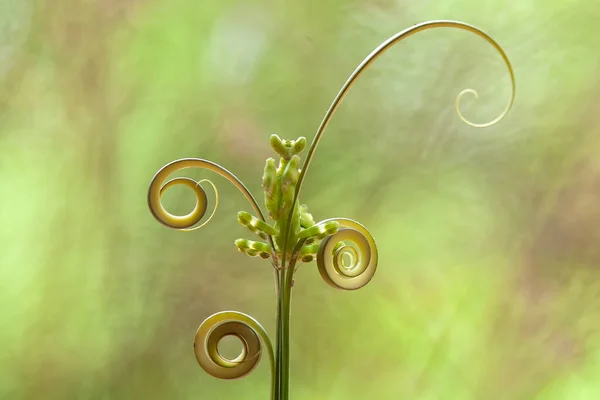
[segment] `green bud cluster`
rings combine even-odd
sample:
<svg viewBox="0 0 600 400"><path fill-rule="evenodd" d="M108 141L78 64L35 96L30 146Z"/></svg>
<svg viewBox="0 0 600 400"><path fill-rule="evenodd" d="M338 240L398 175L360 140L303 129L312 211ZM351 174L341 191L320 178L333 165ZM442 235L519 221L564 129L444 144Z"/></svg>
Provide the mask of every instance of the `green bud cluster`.
<svg viewBox="0 0 600 400"><path fill-rule="evenodd" d="M287 240L287 252L289 257L299 240L304 241L299 254L300 259L306 263L314 260L318 251L318 242L330 235L337 233L339 226L338 222L331 221L316 225L306 205L293 204L297 185L300 174L300 168L301 159L298 154L302 152L306 145L306 140L303 136L296 140L284 140L274 133L270 140L271 146L280 159L277 166L274 158L267 159L262 179L264 198L269 218L274 221L272 226L246 212L238 212L238 222L263 239L272 238L275 249L263 242L254 242L239 238L235 243L238 250L251 256L260 256L267 259L273 252L278 258L282 258L282 252L285 242L284 233L290 231ZM287 226L290 214L292 214L291 227Z"/></svg>

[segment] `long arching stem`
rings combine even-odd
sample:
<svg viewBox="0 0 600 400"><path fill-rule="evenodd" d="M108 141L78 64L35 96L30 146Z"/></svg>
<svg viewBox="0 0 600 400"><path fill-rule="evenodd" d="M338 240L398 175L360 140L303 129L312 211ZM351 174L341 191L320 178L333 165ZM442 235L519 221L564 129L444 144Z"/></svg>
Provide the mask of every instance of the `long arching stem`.
<svg viewBox="0 0 600 400"><path fill-rule="evenodd" d="M479 124L471 122L463 117L459 107L460 100L464 94L471 93L477 97L477 92L471 89L466 89L460 92L456 100L456 109L461 120L469 125L476 127L489 127L500 121L508 112L513 105L516 89L516 84L513 70L506 54L499 44L483 31L471 25L461 22L445 20L438 20L421 23L406 29L389 38L369 54L358 66L350 76L340 90L334 99L317 130L308 152L297 183L294 198L292 204L295 205L305 177L315 152L317 146L332 117L349 90L361 74L378 58L386 51L399 42L421 31L436 28L450 27L465 30L476 34L484 39L496 49L506 64L511 80L511 86L512 90L510 99L504 111L495 119L486 123ZM286 240L283 247L283 256L285 259L285 252L288 244ZM288 221L291 222L292 216L291 214ZM286 238L290 235L288 231Z"/></svg>

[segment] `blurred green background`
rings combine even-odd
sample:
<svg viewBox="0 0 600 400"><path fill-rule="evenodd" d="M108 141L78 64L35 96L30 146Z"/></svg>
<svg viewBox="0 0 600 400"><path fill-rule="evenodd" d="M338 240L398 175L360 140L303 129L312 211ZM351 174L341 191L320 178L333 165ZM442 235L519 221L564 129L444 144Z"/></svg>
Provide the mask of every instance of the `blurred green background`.
<svg viewBox="0 0 600 400"><path fill-rule="evenodd" d="M208 158L236 173L261 200L260 183L270 135L311 137L338 89L359 62L384 39L413 24L432 19L456 19L481 27L504 47L516 71L517 101L506 119L490 129L472 129L458 120L453 107L456 94L467 86L479 90L480 99L465 98L465 116L480 123L499 115L510 94L509 80L501 59L487 43L469 32L437 28L411 37L380 58L352 89L322 140L300 196L317 220L333 217L355 218L371 231L381 251L378 271L371 283L357 292L336 291L323 283L313 263L303 265L296 278L292 315L291 391L293 399L508 399L600 399L600 8L595 1L572 0L474 1L333 0L280 1L112 0L0 0L0 244L0 399L268 399L269 371L266 357L252 374L242 380L220 381L204 373L195 362L191 341L200 322L214 312L231 309L251 314L274 333L275 303L273 276L268 263L238 254L232 241L249 235L236 221L236 212L251 208L226 180L204 171L186 171L191 178L212 178L220 190L220 207L210 224L198 232L184 233L165 228L152 218L145 200L150 179L166 162L185 157ZM165 194L165 204L173 213L186 213L193 207L193 194L176 187Z"/></svg>

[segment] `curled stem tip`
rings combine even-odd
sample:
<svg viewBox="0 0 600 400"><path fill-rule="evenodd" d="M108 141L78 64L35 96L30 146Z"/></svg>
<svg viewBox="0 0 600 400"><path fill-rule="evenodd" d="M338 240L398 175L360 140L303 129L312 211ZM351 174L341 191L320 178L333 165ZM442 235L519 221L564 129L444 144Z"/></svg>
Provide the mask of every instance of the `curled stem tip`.
<svg viewBox="0 0 600 400"><path fill-rule="evenodd" d="M272 374L274 374L275 359L272 344L264 328L253 318L245 314L234 311L224 311L212 315L202 322L197 331L194 343L194 349L197 361L208 374L221 379L236 379L246 376L255 369L259 362L262 350L266 350L270 360ZM242 353L234 359L227 359L220 354L218 348L219 341L227 336L236 336L242 343Z"/></svg>
<svg viewBox="0 0 600 400"><path fill-rule="evenodd" d="M212 218L218 205L218 192L215 186L211 181L206 179L198 182L186 177L179 177L166 181L170 175L182 169L195 168L207 169L220 175L233 184L244 196L249 202L261 220L265 220L259 205L244 184L234 174L217 164L207 160L192 158L175 160L161 168L152 179L148 192L148 205L152 214L159 222L168 227L180 230L193 230L201 228ZM192 188L196 197L196 205L190 213L180 216L169 213L162 204L161 199L166 189L179 184ZM198 226L196 226L207 212L207 198L206 193L200 184L204 182L210 183L215 193L215 206L207 221Z"/></svg>
<svg viewBox="0 0 600 400"><path fill-rule="evenodd" d="M324 221L334 221L338 223L341 229L321 242L317 255L317 266L320 274L327 284L335 288L347 290L356 290L366 285L375 274L378 262L378 252L374 238L365 227L353 220L344 218L337 218Z"/></svg>
<svg viewBox="0 0 600 400"><path fill-rule="evenodd" d="M486 33L474 26L462 22L447 20L435 20L417 24L398 33L387 39L368 55L357 67L349 77L335 97L318 128L313 140L310 146L297 183L293 204L297 201L306 173L314 155L317 146L326 128L345 96L361 74L378 58L397 43L421 31L437 28L455 28L471 32L482 38L492 45L502 58L507 68L511 82L511 94L507 105L500 115L493 120L483 123L475 123L465 118L460 109L460 102L465 94L471 94L478 98L477 92L472 89L465 89L457 95L455 103L456 112L461 120L468 125L480 128L492 126L504 118L511 108L515 99L516 86L514 72L508 57L500 45Z"/></svg>

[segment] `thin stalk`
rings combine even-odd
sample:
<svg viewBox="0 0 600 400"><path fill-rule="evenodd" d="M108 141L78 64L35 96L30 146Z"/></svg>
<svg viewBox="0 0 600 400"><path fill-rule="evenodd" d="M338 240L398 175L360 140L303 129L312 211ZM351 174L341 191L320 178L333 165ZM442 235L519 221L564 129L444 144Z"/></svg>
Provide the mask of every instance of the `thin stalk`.
<svg viewBox="0 0 600 400"><path fill-rule="evenodd" d="M282 350L281 348L282 356L282 365L281 382L282 400L289 400L289 381L290 373L289 374L290 361L289 357L290 349L289 342L290 326L291 290L291 286L287 282L283 289L283 300L282 323ZM292 274L290 270L286 276L291 276Z"/></svg>
<svg viewBox="0 0 600 400"><path fill-rule="evenodd" d="M290 330L291 304L292 290L292 283L297 256L298 255L294 252L288 265L283 287L282 286L283 298L282 317L281 321L283 325L282 328L282 347L281 351L282 357L282 361L281 384L282 400L289 400L290 366L290 344L289 346Z"/></svg>
<svg viewBox="0 0 600 400"><path fill-rule="evenodd" d="M284 339L283 330L284 308L284 292L283 288L285 283L285 269L282 264L281 270L277 272L278 278L278 285L279 289L277 295L277 324L276 355L276 369L275 373L276 387L275 400L283 400L283 370L284 372L283 364L284 360L283 353L283 345Z"/></svg>

